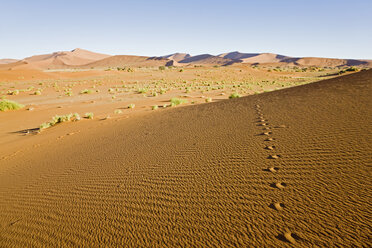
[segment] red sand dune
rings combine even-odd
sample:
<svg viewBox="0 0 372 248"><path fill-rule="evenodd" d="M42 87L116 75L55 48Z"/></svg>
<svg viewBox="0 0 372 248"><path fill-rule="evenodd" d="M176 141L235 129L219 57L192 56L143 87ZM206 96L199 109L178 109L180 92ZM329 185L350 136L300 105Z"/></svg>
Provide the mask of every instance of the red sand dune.
<svg viewBox="0 0 372 248"><path fill-rule="evenodd" d="M315 83L241 98L185 107L165 109L133 118L102 121L82 122L57 127L49 133L62 133L57 139L50 139L47 133L28 137L26 144L32 144L23 151L0 159L0 247L52 246L72 246L95 247L101 246L166 247L186 246L215 247L354 247L370 247L372 219L370 208L372 185L371 171L372 71L370 70ZM79 133L67 135L73 129L78 129Z"/></svg>

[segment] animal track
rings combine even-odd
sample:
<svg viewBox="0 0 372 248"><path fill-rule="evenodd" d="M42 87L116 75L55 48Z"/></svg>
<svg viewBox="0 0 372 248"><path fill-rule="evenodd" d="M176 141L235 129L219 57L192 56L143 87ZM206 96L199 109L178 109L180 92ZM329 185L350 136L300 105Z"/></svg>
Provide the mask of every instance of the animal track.
<svg viewBox="0 0 372 248"><path fill-rule="evenodd" d="M277 167L270 167L266 169L262 169L265 171L275 173L280 169Z"/></svg>
<svg viewBox="0 0 372 248"><path fill-rule="evenodd" d="M271 132L264 132L260 135L266 135L267 136L273 133Z"/></svg>
<svg viewBox="0 0 372 248"><path fill-rule="evenodd" d="M281 157L281 155L270 155L269 154L268 159L277 159Z"/></svg>
<svg viewBox="0 0 372 248"><path fill-rule="evenodd" d="M275 146L266 146L265 149L270 150L272 150L276 148Z"/></svg>
<svg viewBox="0 0 372 248"><path fill-rule="evenodd" d="M269 207L278 211L283 211L283 210L285 206L283 203L281 203L275 202L277 203L273 203L269 205Z"/></svg>
<svg viewBox="0 0 372 248"><path fill-rule="evenodd" d="M286 183L274 183L270 185L271 187L280 189L284 189L287 185Z"/></svg>
<svg viewBox="0 0 372 248"><path fill-rule="evenodd" d="M257 126L261 127L265 131L259 135L268 136L272 134L272 132L267 130L271 129L268 121L261 112L260 105L256 104L255 109L258 116ZM290 244L295 244L297 240L301 239L296 235L287 230L284 234L280 234L275 237L282 241L292 243ZM285 205L279 202L275 202L271 204L270 203L269 207L277 211L283 211ZM286 183L279 182L270 184L270 187L279 189L283 190L287 187ZM278 173L279 169L278 167L270 167L262 171L267 171L273 173ZM266 159L273 159L273 160L281 158L281 155L269 155ZM273 150L277 147L274 145L266 145L264 149L269 150ZM277 125L272 128L288 128L284 125ZM272 141L277 140L274 138L268 137L263 141Z"/></svg>

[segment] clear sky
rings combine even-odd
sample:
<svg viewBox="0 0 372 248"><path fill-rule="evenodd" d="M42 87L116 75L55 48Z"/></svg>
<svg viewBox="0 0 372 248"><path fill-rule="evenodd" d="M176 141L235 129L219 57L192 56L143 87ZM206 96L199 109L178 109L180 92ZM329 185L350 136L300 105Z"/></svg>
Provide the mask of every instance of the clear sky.
<svg viewBox="0 0 372 248"><path fill-rule="evenodd" d="M372 0L253 0L155 0L21 0L0 0L0 58L22 58L33 55L65 50L71 50L77 47L109 54L128 54L153 56L170 54L176 52L186 52L195 55L204 53L217 54L233 51L248 52L270 52L293 56L308 56L363 59L372 59Z"/></svg>

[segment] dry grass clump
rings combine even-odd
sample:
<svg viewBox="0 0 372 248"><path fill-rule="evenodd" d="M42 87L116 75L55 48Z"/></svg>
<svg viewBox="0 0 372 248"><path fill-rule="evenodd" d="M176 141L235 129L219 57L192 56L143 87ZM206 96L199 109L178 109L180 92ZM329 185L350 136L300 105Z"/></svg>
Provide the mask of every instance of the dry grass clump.
<svg viewBox="0 0 372 248"><path fill-rule="evenodd" d="M175 98L173 98L169 101L171 102L171 106L174 106L186 103L187 103L189 102L185 99Z"/></svg>
<svg viewBox="0 0 372 248"><path fill-rule="evenodd" d="M91 112L87 112L89 113L85 113L85 118L89 119L93 119L94 118L94 114Z"/></svg>
<svg viewBox="0 0 372 248"><path fill-rule="evenodd" d="M93 91L89 89L85 89L81 91L80 94L92 94L93 92Z"/></svg>
<svg viewBox="0 0 372 248"><path fill-rule="evenodd" d="M82 119L78 113L73 113L75 114L69 113L71 114L63 115L57 115L53 117L51 121L43 123L39 126L39 130L41 131L42 130L53 126L60 123L74 121L78 121Z"/></svg>
<svg viewBox="0 0 372 248"><path fill-rule="evenodd" d="M228 97L231 99L235 98L239 98L242 96L236 92L235 92L233 93Z"/></svg>
<svg viewBox="0 0 372 248"><path fill-rule="evenodd" d="M15 110L16 110L20 109L24 107L24 105L16 102L4 99L0 101L0 111Z"/></svg>

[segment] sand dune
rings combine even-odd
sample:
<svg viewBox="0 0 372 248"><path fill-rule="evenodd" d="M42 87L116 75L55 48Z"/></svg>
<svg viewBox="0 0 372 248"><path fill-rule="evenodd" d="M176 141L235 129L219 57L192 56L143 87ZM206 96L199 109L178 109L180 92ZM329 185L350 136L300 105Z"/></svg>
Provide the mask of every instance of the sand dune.
<svg viewBox="0 0 372 248"><path fill-rule="evenodd" d="M178 62L180 63L189 64L193 64L212 65L225 65L230 64L234 61L230 59L223 58L216 56L208 54L203 54L201 55L200 55L189 57L180 61Z"/></svg>
<svg viewBox="0 0 372 248"><path fill-rule="evenodd" d="M169 59L158 57L135 56L128 55L118 55L110 57L91 63L87 64L81 67L92 68L90 67L97 68L117 67L136 66L150 66L148 67L157 66L162 66L166 65L166 63L170 61Z"/></svg>
<svg viewBox="0 0 372 248"><path fill-rule="evenodd" d="M73 128L80 131L74 135L62 135L57 139L50 140L46 133L30 137L25 144L34 144L23 151L0 159L0 247L47 246L76 246L95 247L102 246L163 247L190 246L209 247L213 246L264 247L370 247L372 218L370 208L372 185L370 162L372 157L371 138L371 110L372 70L306 85L242 98L186 107L167 109L126 119L75 123ZM71 125L63 125L50 132L71 132Z"/></svg>
<svg viewBox="0 0 372 248"><path fill-rule="evenodd" d="M0 64L7 64L14 63L18 61L17 59L0 59Z"/></svg>
<svg viewBox="0 0 372 248"><path fill-rule="evenodd" d="M309 66L322 67L335 67L358 66L372 68L372 60L341 59L337 59L310 57L297 58L271 53L247 53L233 52L221 54L216 56L208 54L204 54L192 56L186 53L176 53L158 57L137 56L127 55L121 55L111 56L92 52L78 48L71 51L56 52L51 54L37 55L17 61L6 59L0 61L0 70L7 70L11 69L24 70L66 69L73 68L80 68L84 69L91 68L126 67L124 66L141 67L172 66L203 65L215 65L250 64L260 64L274 66L298 66L305 67Z"/></svg>
<svg viewBox="0 0 372 248"><path fill-rule="evenodd" d="M282 60L278 61L301 66L310 66L327 67L348 66L362 66L371 67L372 65L372 61L368 60L362 60L340 59L321 58L313 57L305 57L303 58L286 58Z"/></svg>
<svg viewBox="0 0 372 248"><path fill-rule="evenodd" d="M22 69L20 70L35 69L41 70L50 69L61 69L70 68L82 65L96 61L111 56L108 55L97 53L78 48L71 51L67 51L57 52L49 54L37 55L30 57L28 57L20 61L13 63L8 63L5 68L4 66L1 68Z"/></svg>
<svg viewBox="0 0 372 248"><path fill-rule="evenodd" d="M184 53L173 53L175 54L166 55L161 57L171 60L175 60L174 61L178 62L180 61L188 58L191 57L190 54Z"/></svg>
<svg viewBox="0 0 372 248"><path fill-rule="evenodd" d="M277 54L269 53L248 53L233 52L217 55L220 57L235 60L240 60L235 63L265 64L274 64L304 66L330 67L345 66L361 66L372 67L372 61L370 60L335 59L327 58L310 57L296 58Z"/></svg>

